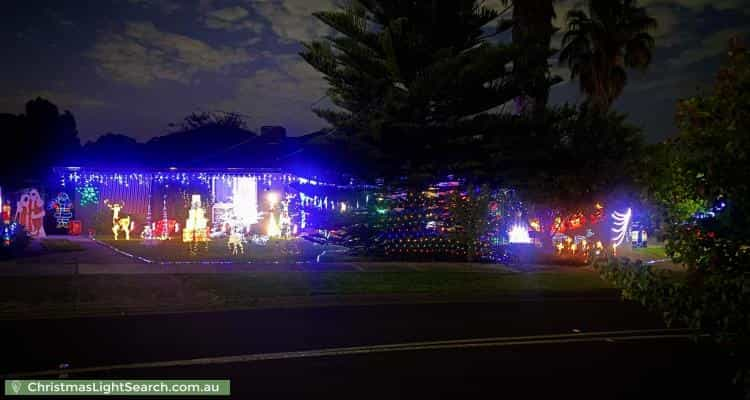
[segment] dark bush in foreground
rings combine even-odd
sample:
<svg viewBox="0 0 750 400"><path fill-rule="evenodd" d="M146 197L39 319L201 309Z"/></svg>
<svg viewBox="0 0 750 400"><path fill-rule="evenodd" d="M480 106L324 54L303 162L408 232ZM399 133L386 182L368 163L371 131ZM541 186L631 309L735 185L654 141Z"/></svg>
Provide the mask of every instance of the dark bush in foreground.
<svg viewBox="0 0 750 400"><path fill-rule="evenodd" d="M3 224L0 231L2 235L0 246L0 259L11 258L20 255L27 246L30 240L30 239L25 229L20 225L16 223L9 224Z"/></svg>

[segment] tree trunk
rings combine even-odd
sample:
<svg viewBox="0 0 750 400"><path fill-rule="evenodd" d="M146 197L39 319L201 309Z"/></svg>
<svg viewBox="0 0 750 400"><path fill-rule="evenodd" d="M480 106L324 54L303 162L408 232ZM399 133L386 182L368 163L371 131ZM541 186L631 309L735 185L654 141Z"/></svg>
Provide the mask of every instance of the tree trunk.
<svg viewBox="0 0 750 400"><path fill-rule="evenodd" d="M553 0L515 0L513 6L513 15L514 25L512 30L513 44L525 51L514 60L514 72L517 77L527 82L526 96L531 98L530 102L531 107L525 107L525 111L533 113L534 119L538 121L543 118L549 95L549 88L546 83L549 69L547 58L554 29L551 23L554 16Z"/></svg>

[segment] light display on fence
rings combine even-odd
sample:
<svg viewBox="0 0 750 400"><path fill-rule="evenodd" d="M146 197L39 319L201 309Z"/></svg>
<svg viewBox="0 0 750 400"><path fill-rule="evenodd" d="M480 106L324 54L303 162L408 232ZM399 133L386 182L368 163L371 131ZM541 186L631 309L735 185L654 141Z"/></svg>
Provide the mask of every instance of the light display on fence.
<svg viewBox="0 0 750 400"><path fill-rule="evenodd" d="M158 201L152 195L152 187L174 187L187 193L200 193L205 196L203 202L211 228L209 237L228 237L233 231L240 231L246 236L265 231L268 226L268 208L273 209L276 224L284 237L290 237L327 224L337 224L343 214L364 213L371 199L365 191L374 186L357 184L350 180L348 184L334 184L314 179L300 177L279 171L229 169L201 170L172 168L161 170L104 169L71 167L54 169L60 179L65 185L72 184L78 197L76 205L88 206L101 203L101 199L114 199L127 204L128 212L132 219L138 218L146 221L139 233L143 239L167 239L177 233L182 221L176 221L174 216L153 215L153 219L149 222L149 208L159 209ZM289 201L286 212L280 212L279 205L290 193L295 197ZM92 209L82 210L79 217L85 224L92 216ZM169 209L169 213L179 215L189 207L189 199L185 199L186 209ZM306 197L302 191L310 192L312 196Z"/></svg>

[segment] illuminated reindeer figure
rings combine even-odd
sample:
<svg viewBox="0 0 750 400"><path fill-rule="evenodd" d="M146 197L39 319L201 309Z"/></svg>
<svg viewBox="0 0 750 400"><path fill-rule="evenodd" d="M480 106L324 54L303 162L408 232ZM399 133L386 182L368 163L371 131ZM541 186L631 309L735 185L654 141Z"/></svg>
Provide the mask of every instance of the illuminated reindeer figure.
<svg viewBox="0 0 750 400"><path fill-rule="evenodd" d="M114 235L114 239L118 240L120 230L124 232L126 240L130 240L130 233L133 228L134 223L131 220L130 216L126 216L120 217L120 212L124 206L124 202L118 203L110 203L109 200L104 200L104 202L113 212L112 224L113 223L112 231Z"/></svg>

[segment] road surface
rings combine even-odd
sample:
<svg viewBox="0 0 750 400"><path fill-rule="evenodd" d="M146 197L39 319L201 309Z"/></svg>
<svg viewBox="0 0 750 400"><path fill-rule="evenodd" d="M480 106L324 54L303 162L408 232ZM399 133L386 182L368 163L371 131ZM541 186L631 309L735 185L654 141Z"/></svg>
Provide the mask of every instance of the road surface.
<svg viewBox="0 0 750 400"><path fill-rule="evenodd" d="M393 397L425 398L477 396L500 398L732 398L731 367L725 359L708 349L680 337L629 339L625 336L648 336L635 333L607 339L608 333L591 340L551 340L527 343L502 338L553 335L570 338L600 332L666 329L660 319L637 306L608 296L589 296L554 298L530 298L516 301L445 304L404 304L242 311L28 321L0 321L0 330L5 338L0 374L14 376L44 371L40 376L147 378L232 378L232 394L242 398L306 398L315 392L332 398ZM308 357L293 356L293 352L361 346L376 349L389 345L407 346L397 351L355 352ZM510 343L494 346L457 346L418 348L410 343L440 341L469 341L491 337ZM272 353L292 354L284 357L255 357ZM184 361L208 358L196 365ZM243 356L250 356L246 361L236 362ZM76 370L94 367L85 373Z"/></svg>

